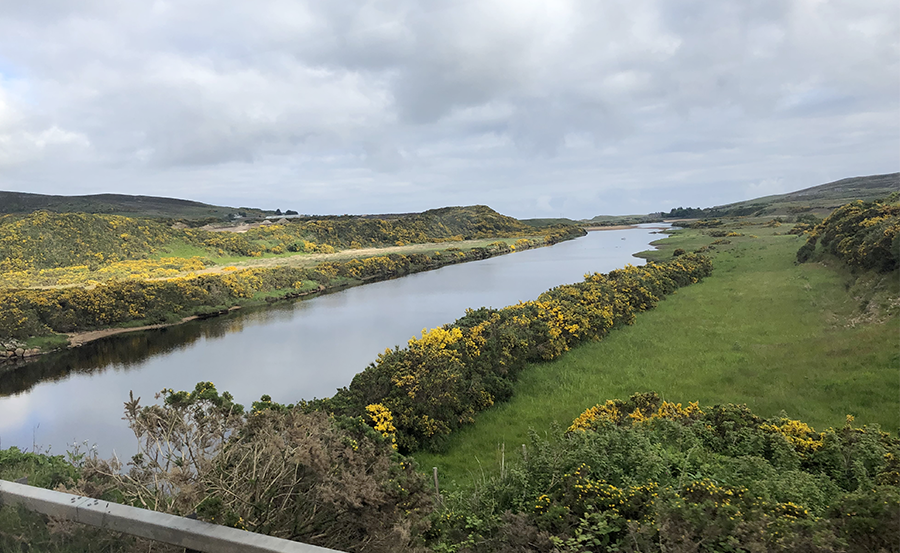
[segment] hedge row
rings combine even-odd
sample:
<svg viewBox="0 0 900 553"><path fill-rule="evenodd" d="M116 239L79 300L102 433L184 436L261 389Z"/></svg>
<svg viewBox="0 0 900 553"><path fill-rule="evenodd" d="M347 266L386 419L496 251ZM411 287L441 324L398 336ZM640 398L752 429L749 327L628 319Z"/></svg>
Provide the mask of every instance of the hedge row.
<svg viewBox="0 0 900 553"><path fill-rule="evenodd" d="M399 449L405 453L422 448L439 449L447 436L461 426L473 422L476 413L510 397L517 375L530 362L554 359L573 346L584 341L601 339L614 327L633 323L636 313L654 307L659 300L679 287L696 282L711 272L711 260L701 255L689 254L667 263L650 263L642 267L631 266L605 274L590 274L580 283L561 286L544 293L536 300L498 309L469 310L465 316L453 323L424 332L421 338L412 338L405 349L388 349L372 364L354 378L349 388L342 389L332 398L307 404L308 409L323 409L354 416L372 416L373 412L386 413L382 418L391 422Z"/></svg>

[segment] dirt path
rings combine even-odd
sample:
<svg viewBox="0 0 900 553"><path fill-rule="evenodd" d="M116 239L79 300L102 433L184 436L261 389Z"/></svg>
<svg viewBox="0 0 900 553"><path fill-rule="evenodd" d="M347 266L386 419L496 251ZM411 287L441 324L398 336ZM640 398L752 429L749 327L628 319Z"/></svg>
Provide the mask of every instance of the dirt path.
<svg viewBox="0 0 900 553"><path fill-rule="evenodd" d="M502 240L510 240L501 238L490 238L449 242L436 242L398 246L379 247L344 250L330 254L307 254L299 253L291 256L264 258L251 258L227 265L236 269L259 268L266 268L280 266L300 267L307 268L328 261L344 261L356 258L364 258L387 255L393 253L408 255L412 253L423 253L446 249L452 247L463 249L486 246L491 243ZM226 272L224 267L219 265L194 272L196 274L215 274ZM538 235L525 238L540 239Z"/></svg>
<svg viewBox="0 0 900 553"><path fill-rule="evenodd" d="M124 333L157 329L178 325L190 321L202 318L198 316L189 316L175 322L135 327L119 328L113 328L81 332L67 333L68 339L68 347L77 347L89 342L110 336ZM241 308L238 306L233 306L227 310L232 311Z"/></svg>

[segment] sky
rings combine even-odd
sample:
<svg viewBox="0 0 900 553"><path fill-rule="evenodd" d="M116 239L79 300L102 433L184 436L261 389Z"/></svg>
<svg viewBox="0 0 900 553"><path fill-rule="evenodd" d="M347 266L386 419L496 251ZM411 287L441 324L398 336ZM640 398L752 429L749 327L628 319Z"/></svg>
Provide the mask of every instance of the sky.
<svg viewBox="0 0 900 553"><path fill-rule="evenodd" d="M0 190L73 195L111 192L175 197L222 205L288 209L314 214L411 212L450 205L485 204L511 216L589 218L596 215L649 213L687 205L705 207L805 188L847 177L900 171L900 4L895 0L440 0L242 1L0 0Z"/></svg>

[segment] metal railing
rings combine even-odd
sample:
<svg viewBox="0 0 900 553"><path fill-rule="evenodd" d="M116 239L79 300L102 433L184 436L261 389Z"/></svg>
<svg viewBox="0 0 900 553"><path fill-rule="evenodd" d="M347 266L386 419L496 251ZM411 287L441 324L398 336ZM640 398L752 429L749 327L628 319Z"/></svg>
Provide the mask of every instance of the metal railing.
<svg viewBox="0 0 900 553"><path fill-rule="evenodd" d="M0 479L0 504L21 505L30 510L54 517L186 548L192 550L208 553L341 553L334 550L213 524L202 521L45 489Z"/></svg>

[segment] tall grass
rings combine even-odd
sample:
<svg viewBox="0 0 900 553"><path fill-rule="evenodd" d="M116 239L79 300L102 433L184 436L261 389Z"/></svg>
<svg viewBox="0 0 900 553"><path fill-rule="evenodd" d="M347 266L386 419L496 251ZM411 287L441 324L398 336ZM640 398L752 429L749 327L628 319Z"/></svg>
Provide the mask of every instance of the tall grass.
<svg viewBox="0 0 900 553"><path fill-rule="evenodd" d="M900 408L900 359L896 308L886 322L854 324L861 302L849 284L853 277L835 265L812 264L796 265L793 258L802 241L795 236L778 236L769 228L737 229L748 236L729 238L731 244L716 247L713 274L698 285L680 289L652 311L639 315L634 326L612 333L601 342L583 345L555 361L528 366L516 386L513 400L480 414L476 423L452 436L447 454L416 454L422 467L438 466L444 480L463 484L497 464L501 443L507 452L520 451L530 429L543 433L554 424L567 426L583 409L611 398L625 398L638 391L656 391L670 402L699 401L701 405L744 403L761 416L774 416L783 411L820 429L843 424L846 414L853 414L859 424L879 423L884 430L897 434ZM657 257L669 255L674 247L698 246L714 240L695 231L685 231L664 241ZM897 279L889 277L881 283L889 297L897 298Z"/></svg>

